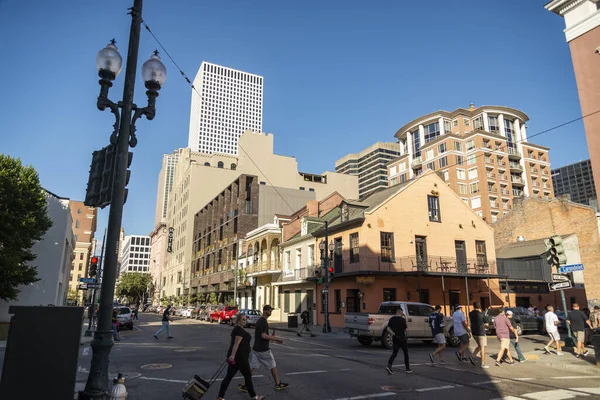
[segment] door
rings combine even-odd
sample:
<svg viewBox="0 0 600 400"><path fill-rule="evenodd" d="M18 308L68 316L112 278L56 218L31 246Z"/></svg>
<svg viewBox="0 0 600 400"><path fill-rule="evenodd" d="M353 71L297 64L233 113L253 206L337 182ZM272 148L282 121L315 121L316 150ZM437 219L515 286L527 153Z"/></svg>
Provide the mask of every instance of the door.
<svg viewBox="0 0 600 400"><path fill-rule="evenodd" d="M467 264L466 249L465 242L463 241L455 241L455 245L456 263L457 272L466 272L467 270Z"/></svg>
<svg viewBox="0 0 600 400"><path fill-rule="evenodd" d="M428 329L428 333L426 336L424 327L428 327L428 314L426 317L424 314L424 310L420 304L413 304L409 303L405 305L405 312L407 312L406 321L407 319L408 333L408 337L418 338L421 337L430 336L430 329Z"/></svg>
<svg viewBox="0 0 600 400"><path fill-rule="evenodd" d="M342 238L336 238L334 242L335 245L334 250L334 272L337 273L342 273L343 266L342 253Z"/></svg>
<svg viewBox="0 0 600 400"><path fill-rule="evenodd" d="M453 313L454 309L454 307L458 304L460 304L460 292L458 291L452 291L452 289L449 293L449 303L451 311L450 310L450 315Z"/></svg>
<svg viewBox="0 0 600 400"><path fill-rule="evenodd" d="M301 299L301 291L300 289L296 289L294 293L295 293L295 311L293 311L297 314L301 313L301 306L302 308Z"/></svg>
<svg viewBox="0 0 600 400"><path fill-rule="evenodd" d="M428 261L427 252L426 237L422 236L416 236L415 241L416 259L418 270L428 270Z"/></svg>

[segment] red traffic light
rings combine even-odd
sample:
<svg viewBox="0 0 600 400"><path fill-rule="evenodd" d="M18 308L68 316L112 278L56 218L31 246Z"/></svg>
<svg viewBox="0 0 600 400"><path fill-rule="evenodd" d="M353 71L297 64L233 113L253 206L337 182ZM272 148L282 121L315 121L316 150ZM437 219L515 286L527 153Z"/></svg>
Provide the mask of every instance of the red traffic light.
<svg viewBox="0 0 600 400"><path fill-rule="evenodd" d="M93 264L97 264L98 262L98 257L95 256L91 258L91 263Z"/></svg>
<svg viewBox="0 0 600 400"><path fill-rule="evenodd" d="M334 272L334 268L333 267L329 267L329 269L328 269L330 274L333 274Z"/></svg>

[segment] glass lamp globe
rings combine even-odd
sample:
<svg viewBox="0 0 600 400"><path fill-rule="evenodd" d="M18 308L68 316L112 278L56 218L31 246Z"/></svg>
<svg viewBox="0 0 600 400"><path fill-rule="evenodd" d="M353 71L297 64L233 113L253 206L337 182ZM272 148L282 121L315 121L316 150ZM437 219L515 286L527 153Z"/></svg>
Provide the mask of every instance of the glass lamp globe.
<svg viewBox="0 0 600 400"><path fill-rule="evenodd" d="M166 68L162 62L159 56L157 50L143 65L142 68L142 78L144 82L149 82L153 81L158 83L161 87L163 85L166 79Z"/></svg>
<svg viewBox="0 0 600 400"><path fill-rule="evenodd" d="M115 78L119 74L122 68L122 58L114 41L113 41L104 48L97 53L96 60L96 66L99 72L103 70L109 71L115 74Z"/></svg>

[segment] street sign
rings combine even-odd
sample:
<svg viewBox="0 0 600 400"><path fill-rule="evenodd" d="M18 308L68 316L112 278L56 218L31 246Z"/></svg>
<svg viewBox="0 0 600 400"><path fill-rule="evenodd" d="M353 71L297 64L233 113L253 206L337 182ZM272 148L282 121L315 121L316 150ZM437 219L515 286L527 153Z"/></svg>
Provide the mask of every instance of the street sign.
<svg viewBox="0 0 600 400"><path fill-rule="evenodd" d="M551 291L555 291L559 290L572 288L572 286L571 281L564 281L566 282L562 282L548 283L549 289Z"/></svg>
<svg viewBox="0 0 600 400"><path fill-rule="evenodd" d="M87 278L83 277L85 278L79 278L79 282L86 283L96 283L96 278Z"/></svg>
<svg viewBox="0 0 600 400"><path fill-rule="evenodd" d="M584 269L584 265L582 264L574 264L570 265L567 265L559 268L559 273L563 274L577 271L583 271Z"/></svg>
<svg viewBox="0 0 600 400"><path fill-rule="evenodd" d="M98 283L88 283L87 286L88 289L97 289L101 287L102 286Z"/></svg>
<svg viewBox="0 0 600 400"><path fill-rule="evenodd" d="M78 290L87 290L88 288L87 284L82 284L78 286Z"/></svg>
<svg viewBox="0 0 600 400"><path fill-rule="evenodd" d="M328 293L328 289L322 289L322 292L323 294Z"/></svg>
<svg viewBox="0 0 600 400"><path fill-rule="evenodd" d="M564 282L569 281L569 280L568 276L560 274L552 274L552 281L555 282Z"/></svg>

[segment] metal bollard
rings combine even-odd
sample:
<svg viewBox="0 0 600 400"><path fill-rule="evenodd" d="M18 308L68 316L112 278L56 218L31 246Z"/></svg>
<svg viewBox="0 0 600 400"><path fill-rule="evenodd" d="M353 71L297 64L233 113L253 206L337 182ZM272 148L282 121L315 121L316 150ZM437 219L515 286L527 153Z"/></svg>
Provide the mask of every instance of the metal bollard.
<svg viewBox="0 0 600 400"><path fill-rule="evenodd" d="M111 387L107 393L107 400L111 400L126 399L127 397L127 393L126 388L124 384L124 379L122 373L119 373L117 377L113 381L114 385Z"/></svg>

